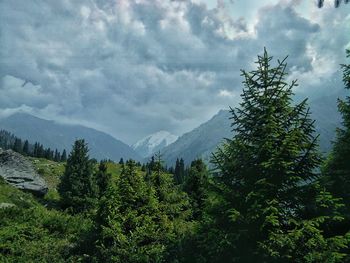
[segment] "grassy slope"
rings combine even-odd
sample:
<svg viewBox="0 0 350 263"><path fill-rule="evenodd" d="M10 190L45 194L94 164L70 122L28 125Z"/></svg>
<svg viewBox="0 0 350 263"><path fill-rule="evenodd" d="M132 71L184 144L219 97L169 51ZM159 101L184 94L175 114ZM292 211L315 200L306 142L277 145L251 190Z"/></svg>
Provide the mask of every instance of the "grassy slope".
<svg viewBox="0 0 350 263"><path fill-rule="evenodd" d="M76 262L76 258L70 258L70 252L78 243L82 235L92 227L92 222L84 216L72 216L60 210L58 205L59 197L57 190L61 175L64 173L64 163L58 163L44 159L30 158L37 170L42 176L48 184L49 190L48 194L43 198L37 198L28 193L25 193L7 184L0 178L0 262ZM121 171L121 165L113 163L108 163L108 172L112 174L112 178L119 176Z"/></svg>
<svg viewBox="0 0 350 263"><path fill-rule="evenodd" d="M1 181L0 184L0 204L12 204L12 207L4 207L0 208L0 262L65 262L64 258L68 258L70 249L75 246L78 240L77 238L87 229L91 227L90 221L78 216L73 217L61 211L47 208L43 205L29 193L25 193Z"/></svg>
<svg viewBox="0 0 350 263"><path fill-rule="evenodd" d="M49 189L53 190L57 189L58 183L59 185L61 175L64 173L65 165L65 163L59 163L41 158L30 158L32 162L36 168L38 172L44 179L48 185ZM107 162L108 172L111 173L114 178L120 175L122 167L121 165L111 162L109 162L108 164ZM98 166L97 164L96 168L96 170Z"/></svg>

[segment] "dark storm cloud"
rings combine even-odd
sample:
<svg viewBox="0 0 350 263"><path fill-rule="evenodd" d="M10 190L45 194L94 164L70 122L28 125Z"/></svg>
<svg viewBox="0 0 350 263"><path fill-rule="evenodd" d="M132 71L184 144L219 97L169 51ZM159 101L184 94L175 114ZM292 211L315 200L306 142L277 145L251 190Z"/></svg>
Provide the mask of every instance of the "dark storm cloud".
<svg viewBox="0 0 350 263"><path fill-rule="evenodd" d="M252 22L239 17L230 17L223 5L210 10L203 4L187 1L106 0L92 1L5 1L0 1L0 73L2 114L6 114L21 109L43 117L86 124L107 131L128 142L132 142L148 133L163 129L179 134L190 129L209 118L218 110L238 101L241 88L240 68L250 69L257 53L261 53L265 45L277 57L283 57L289 53L292 76L301 76L301 81L309 82L308 76L315 73L322 61L327 60L331 65L322 69L324 74L317 74L309 86L316 87L319 80L325 76L332 77L336 71L333 67L343 58L343 50L349 42L349 36L343 34L349 27L343 24L336 28L334 23L327 24L323 21L350 20L340 9L336 15L327 8L319 19L303 19L287 1L261 9L253 31L248 29ZM330 35L334 41L334 46L322 45Z"/></svg>

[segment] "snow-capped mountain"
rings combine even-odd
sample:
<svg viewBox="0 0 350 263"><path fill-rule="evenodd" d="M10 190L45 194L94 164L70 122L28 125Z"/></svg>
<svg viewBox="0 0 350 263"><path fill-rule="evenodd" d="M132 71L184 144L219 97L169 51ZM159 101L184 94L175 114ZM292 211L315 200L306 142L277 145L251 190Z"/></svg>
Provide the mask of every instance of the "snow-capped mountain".
<svg viewBox="0 0 350 263"><path fill-rule="evenodd" d="M137 152L137 153L143 157L148 157L174 142L178 139L178 136L174 135L167 131L159 131L155 133L147 136L136 143L131 147Z"/></svg>

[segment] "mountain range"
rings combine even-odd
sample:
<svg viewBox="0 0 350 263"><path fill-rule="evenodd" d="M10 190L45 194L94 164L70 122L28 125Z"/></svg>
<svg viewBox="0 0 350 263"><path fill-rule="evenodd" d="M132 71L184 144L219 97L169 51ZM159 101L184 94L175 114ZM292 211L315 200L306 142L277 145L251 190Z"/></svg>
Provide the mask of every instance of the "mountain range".
<svg viewBox="0 0 350 263"><path fill-rule="evenodd" d="M208 163L210 162L211 155L224 140L224 138L232 138L233 136L232 129L230 125L231 123L229 110L222 110L209 120L193 130L181 136L173 143L166 147L161 151L163 159L167 165L172 166L175 164L177 158L183 158L187 165L193 160L200 157ZM330 96L322 96L309 102L311 118L315 120L315 134L319 134L319 144L321 153L326 154L331 150L332 142L335 137L335 131L337 127L341 127L341 116L338 111L337 106L337 97L344 97L344 92L340 91Z"/></svg>
<svg viewBox="0 0 350 263"><path fill-rule="evenodd" d="M106 133L79 125L73 125L63 124L50 120L46 120L24 113L17 113L0 120L0 128L8 131L23 139L28 139L30 143L39 142L45 146L61 151L65 149L69 152L75 140L81 138L85 139L88 144L90 157L95 158L99 160L104 159L110 159L118 162L120 158L128 159L130 158L140 161L142 158L131 147L119 140Z"/></svg>
<svg viewBox="0 0 350 263"><path fill-rule="evenodd" d="M4 129L15 134L17 136L32 142L38 141L47 147L56 148L61 151L64 149L70 150L75 139L79 138L83 138L88 142L91 156L97 159L106 159L119 160L122 156L125 160L131 158L140 161L146 161L154 154L160 150L164 162L169 166L173 166L178 158L183 158L187 165L193 160L200 157L208 163L210 162L211 155L224 140L224 138L232 138L230 115L229 111L225 110L221 110L209 120L191 131L186 133L179 137L176 136L167 131L160 131L145 137L133 145L129 146L121 141L103 132L99 131L79 125L69 125L41 119L25 113L18 113L4 119L0 119L0 129ZM309 102L311 110L311 116L315 121L315 133L320 135L319 139L320 151L327 154L330 150L335 136L336 127L341 127L341 116L338 111L337 106L337 97L344 97L344 92L342 91L329 96L322 96Z"/></svg>

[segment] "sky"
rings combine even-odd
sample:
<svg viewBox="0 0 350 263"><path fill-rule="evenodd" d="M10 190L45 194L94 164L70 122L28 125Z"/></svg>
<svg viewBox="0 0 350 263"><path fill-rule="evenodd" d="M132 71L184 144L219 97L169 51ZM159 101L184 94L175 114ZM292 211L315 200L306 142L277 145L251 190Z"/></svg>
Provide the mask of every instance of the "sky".
<svg viewBox="0 0 350 263"><path fill-rule="evenodd" d="M318 9L314 0L187 0L52 0L46 1L0 0L0 117L5 117L19 111L27 112L36 116L65 123L81 124L104 131L130 144L147 135L164 129L176 135L181 135L209 119L220 110L238 104L242 87L241 69L252 70L258 54L262 54L264 46L275 59L282 59L288 54L288 80L299 79L299 86L295 89L296 96L315 98L333 93L342 88L339 64L346 62L345 49L350 47L350 4L335 9L331 0L327 1L324 8Z"/></svg>

